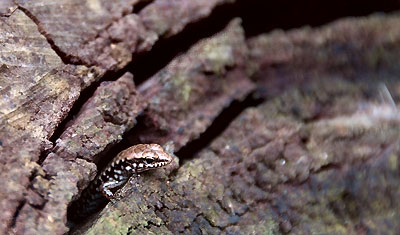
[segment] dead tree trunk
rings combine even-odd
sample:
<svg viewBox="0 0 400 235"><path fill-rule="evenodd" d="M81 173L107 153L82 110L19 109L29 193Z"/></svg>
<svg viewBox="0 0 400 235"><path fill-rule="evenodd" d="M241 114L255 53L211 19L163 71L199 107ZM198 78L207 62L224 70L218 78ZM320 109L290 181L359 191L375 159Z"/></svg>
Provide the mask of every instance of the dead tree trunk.
<svg viewBox="0 0 400 235"><path fill-rule="evenodd" d="M236 234L382 233L400 230L399 185L399 130L400 114L396 107L400 96L399 64L400 54L400 15L396 13L342 19L315 28L305 27L285 31L266 28L274 19L263 13L284 7L259 1L209 0L200 1L178 0L81 1L75 0L46 1L4 0L0 2L0 176L0 234L62 234L66 233L123 234L152 232L158 234L217 234L221 233ZM120 200L107 206L81 223L71 225L66 214L75 212L68 208L100 170L121 150L137 143L163 143L172 142L178 160L167 169L144 174L129 181L120 192ZM399 3L393 3L390 9L366 5L366 12L396 9ZM263 18L254 20L253 11L260 13Z"/></svg>

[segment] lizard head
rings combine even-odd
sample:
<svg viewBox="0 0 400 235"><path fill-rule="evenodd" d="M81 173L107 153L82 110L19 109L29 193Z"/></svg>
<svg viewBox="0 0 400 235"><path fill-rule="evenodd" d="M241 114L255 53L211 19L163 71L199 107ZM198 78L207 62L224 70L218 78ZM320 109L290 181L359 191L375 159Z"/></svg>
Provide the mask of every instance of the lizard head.
<svg viewBox="0 0 400 235"><path fill-rule="evenodd" d="M165 166L171 163L173 159L173 157L163 149L160 145L156 144L139 144L129 148L122 152L120 157L129 163L132 168L132 170L136 172L140 172L152 169L160 168Z"/></svg>

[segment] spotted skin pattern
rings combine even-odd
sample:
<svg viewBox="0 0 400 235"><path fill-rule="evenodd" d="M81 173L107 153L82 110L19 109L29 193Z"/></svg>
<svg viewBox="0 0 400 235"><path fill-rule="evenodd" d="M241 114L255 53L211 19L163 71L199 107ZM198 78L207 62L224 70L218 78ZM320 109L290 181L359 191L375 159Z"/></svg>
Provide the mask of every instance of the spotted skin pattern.
<svg viewBox="0 0 400 235"><path fill-rule="evenodd" d="M127 149L119 153L95 179L82 193L80 199L74 203L71 207L74 214L72 220L75 220L87 217L98 209L105 205L109 200L114 201L114 192L121 188L127 182L130 177L135 176L141 172L153 169L161 168L171 163L174 158L169 154L158 144L138 144Z"/></svg>

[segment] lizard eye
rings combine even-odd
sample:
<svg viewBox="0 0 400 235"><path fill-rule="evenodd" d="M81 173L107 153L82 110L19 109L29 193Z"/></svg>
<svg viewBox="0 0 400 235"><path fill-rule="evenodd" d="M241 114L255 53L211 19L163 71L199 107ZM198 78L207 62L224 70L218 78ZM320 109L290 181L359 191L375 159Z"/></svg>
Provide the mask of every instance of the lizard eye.
<svg viewBox="0 0 400 235"><path fill-rule="evenodd" d="M155 160L151 159L145 159L144 162L146 164L150 164Z"/></svg>

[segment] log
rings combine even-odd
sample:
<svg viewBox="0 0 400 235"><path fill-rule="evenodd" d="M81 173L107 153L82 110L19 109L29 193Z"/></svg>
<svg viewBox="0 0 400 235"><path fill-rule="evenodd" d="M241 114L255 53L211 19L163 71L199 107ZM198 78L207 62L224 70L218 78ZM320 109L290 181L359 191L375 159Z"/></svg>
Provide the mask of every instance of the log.
<svg viewBox="0 0 400 235"><path fill-rule="evenodd" d="M138 81L130 67L151 53L155 45L180 34L194 23L211 17L216 8L223 9L239 3L231 0L194 1L182 0L173 1L165 0L95 1L59 0L56 5L50 1L3 0L0 7L0 176L3 182L0 186L0 234L141 234L145 233L168 234L235 234L384 233L399 231L399 129L400 115L396 103L400 94L398 75L400 43L399 14L395 13L343 19L317 28L304 27L286 31L278 30L248 38L239 18L229 19L224 28L206 38L201 38L144 81ZM73 210L69 207L107 163L121 150L137 143L155 143L172 146L176 155L174 162L166 168L146 173L131 179L118 193L121 199L108 205L79 224L72 224L68 219Z"/></svg>

